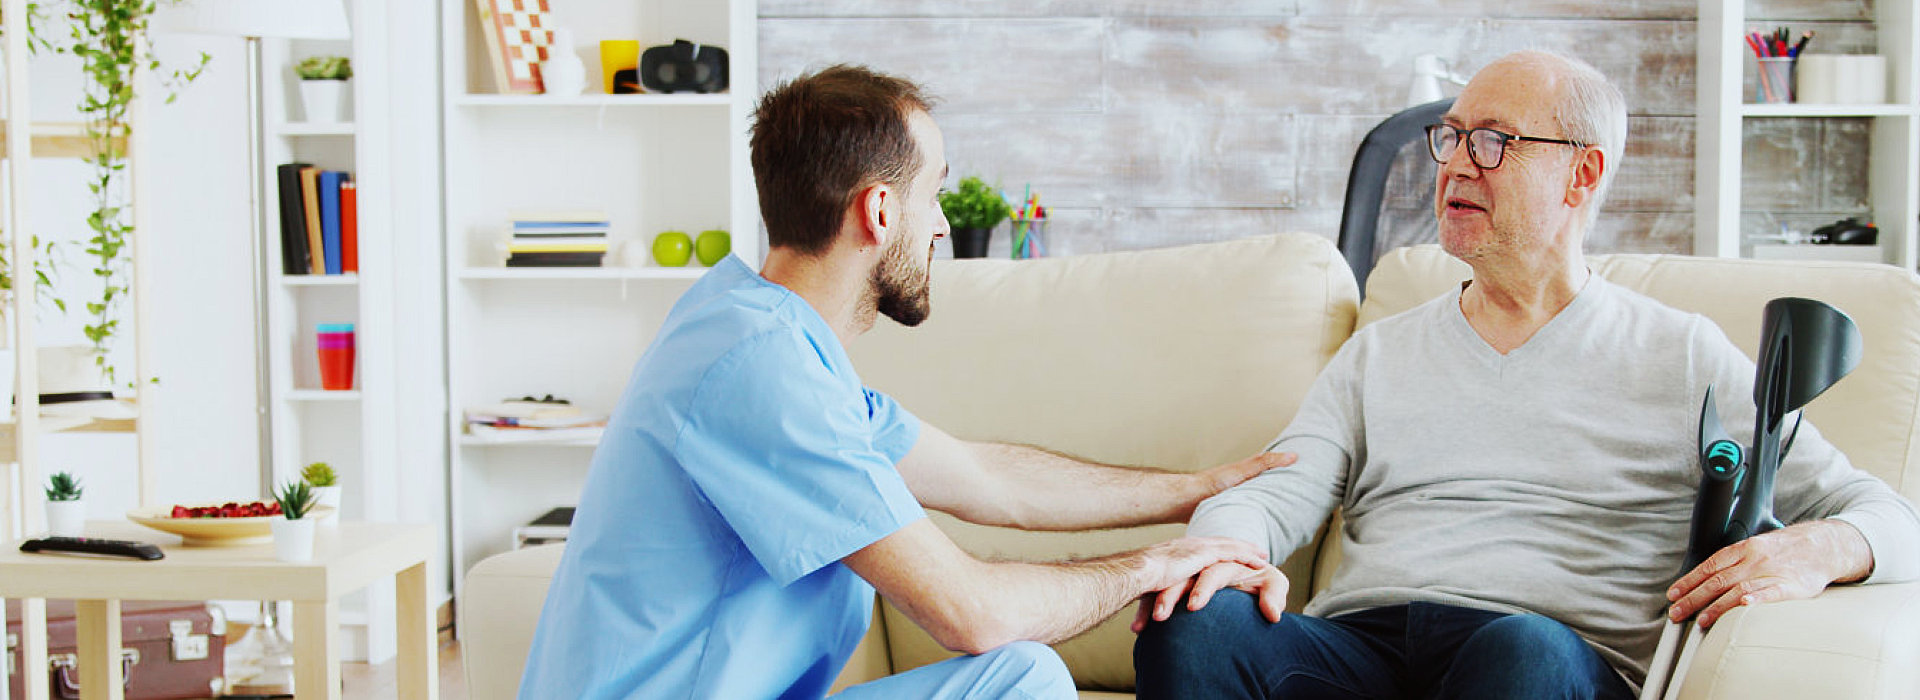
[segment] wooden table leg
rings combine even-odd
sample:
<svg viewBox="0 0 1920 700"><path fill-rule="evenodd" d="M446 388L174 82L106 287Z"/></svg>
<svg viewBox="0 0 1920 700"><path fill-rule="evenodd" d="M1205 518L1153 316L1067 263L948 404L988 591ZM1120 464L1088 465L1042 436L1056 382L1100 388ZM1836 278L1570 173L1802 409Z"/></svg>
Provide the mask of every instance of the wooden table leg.
<svg viewBox="0 0 1920 700"><path fill-rule="evenodd" d="M299 700L323 699L341 700L341 681L336 633L338 608L336 601L294 601L295 693Z"/></svg>
<svg viewBox="0 0 1920 700"><path fill-rule="evenodd" d="M22 673L24 700L42 700L50 697L47 650L47 630L44 599L21 599L22 633L20 643L23 650L23 665L17 670ZM25 672L29 669L40 669L39 673ZM0 688L0 693L8 692L9 688Z"/></svg>
<svg viewBox="0 0 1920 700"><path fill-rule="evenodd" d="M437 639L434 612L428 603L429 593L425 562L420 562L396 574L396 626L399 685L399 697L405 700L437 700Z"/></svg>
<svg viewBox="0 0 1920 700"><path fill-rule="evenodd" d="M123 700L124 694L121 652L120 602L116 600L80 600L76 602L77 654L81 696L83 700Z"/></svg>

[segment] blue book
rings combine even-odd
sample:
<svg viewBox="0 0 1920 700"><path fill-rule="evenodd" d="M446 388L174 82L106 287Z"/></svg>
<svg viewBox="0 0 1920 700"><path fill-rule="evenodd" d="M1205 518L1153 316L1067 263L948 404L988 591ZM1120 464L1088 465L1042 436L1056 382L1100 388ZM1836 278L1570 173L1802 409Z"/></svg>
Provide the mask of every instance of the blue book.
<svg viewBox="0 0 1920 700"><path fill-rule="evenodd" d="M319 192L325 274L337 275L342 273L340 188L344 173L337 171L322 171L319 175Z"/></svg>

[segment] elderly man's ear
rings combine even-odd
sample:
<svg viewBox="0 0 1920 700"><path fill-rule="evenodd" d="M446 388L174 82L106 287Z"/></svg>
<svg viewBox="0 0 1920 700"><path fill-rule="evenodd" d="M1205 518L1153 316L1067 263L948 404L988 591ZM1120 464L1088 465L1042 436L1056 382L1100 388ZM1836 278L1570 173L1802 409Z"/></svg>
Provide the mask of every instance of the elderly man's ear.
<svg viewBox="0 0 1920 700"><path fill-rule="evenodd" d="M1578 160L1573 165L1573 175L1568 186L1565 202L1570 208L1578 208L1595 195L1602 176L1606 168L1610 166L1605 151L1598 148L1587 148L1582 150Z"/></svg>

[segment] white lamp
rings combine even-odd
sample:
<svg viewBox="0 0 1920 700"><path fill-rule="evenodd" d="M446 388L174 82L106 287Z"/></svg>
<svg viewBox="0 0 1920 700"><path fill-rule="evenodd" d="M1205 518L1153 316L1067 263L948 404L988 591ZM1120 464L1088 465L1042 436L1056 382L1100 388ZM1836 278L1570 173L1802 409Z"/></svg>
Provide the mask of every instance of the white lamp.
<svg viewBox="0 0 1920 700"><path fill-rule="evenodd" d="M263 189L265 177L261 69L261 39L266 38L339 40L351 38L345 8L341 0L189 0L158 8L149 23L150 30L157 33L203 34L244 37L246 50L249 169L249 203L252 212L250 244L255 263L253 273L254 293L256 404L262 485L269 492L274 482L271 422L271 400L267 358L268 350L266 308L268 269L264 236L267 229Z"/></svg>
<svg viewBox="0 0 1920 700"><path fill-rule="evenodd" d="M1444 97L1441 84L1443 80L1458 86L1466 86L1467 80L1452 71L1447 62L1436 54L1421 54L1414 59L1413 78L1409 93L1408 106L1416 106L1439 100Z"/></svg>

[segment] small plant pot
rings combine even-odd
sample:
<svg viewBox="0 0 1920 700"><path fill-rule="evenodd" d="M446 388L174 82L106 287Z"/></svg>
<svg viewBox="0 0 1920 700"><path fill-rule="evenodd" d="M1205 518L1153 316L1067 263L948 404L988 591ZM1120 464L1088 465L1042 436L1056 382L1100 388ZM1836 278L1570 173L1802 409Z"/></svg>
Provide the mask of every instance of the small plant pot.
<svg viewBox="0 0 1920 700"><path fill-rule="evenodd" d="M309 123L336 123L342 121L342 106L348 80L300 80L300 88L304 116Z"/></svg>
<svg viewBox="0 0 1920 700"><path fill-rule="evenodd" d="M986 257L991 238L992 229L954 229L949 233L953 248L953 257L957 259L966 258L982 258Z"/></svg>
<svg viewBox="0 0 1920 700"><path fill-rule="evenodd" d="M322 487L313 487L316 506L325 506L335 509L336 513L340 507L341 493L342 487L338 485ZM324 527L336 526L339 521L338 515L334 517L322 519L320 525ZM313 513L308 515L309 519L313 517Z"/></svg>
<svg viewBox="0 0 1920 700"><path fill-rule="evenodd" d="M84 501L46 501L46 511L49 534L55 536L78 537L84 536L86 512Z"/></svg>
<svg viewBox="0 0 1920 700"><path fill-rule="evenodd" d="M316 521L310 518L304 518L293 520L281 517L270 521L276 557L279 561L292 562L303 562L312 560L314 546Z"/></svg>

